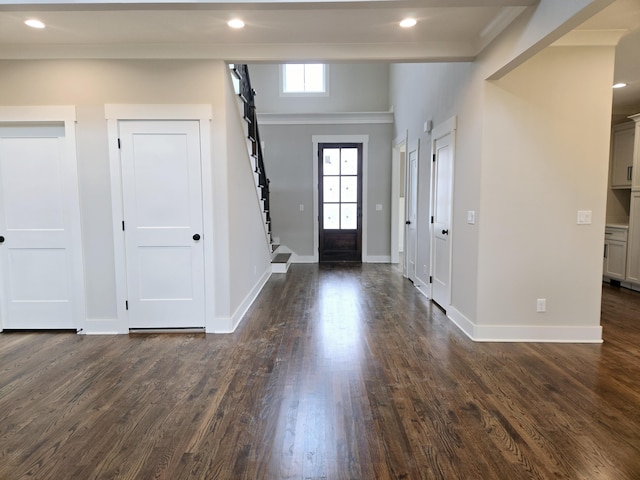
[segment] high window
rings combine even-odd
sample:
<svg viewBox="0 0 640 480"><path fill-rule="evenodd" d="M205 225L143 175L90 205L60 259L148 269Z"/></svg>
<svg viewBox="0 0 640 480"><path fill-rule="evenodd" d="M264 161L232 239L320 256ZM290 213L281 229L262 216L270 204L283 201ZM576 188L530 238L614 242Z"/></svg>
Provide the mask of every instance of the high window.
<svg viewBox="0 0 640 480"><path fill-rule="evenodd" d="M327 79L328 67L324 64L286 64L282 66L282 75L281 90L283 95L326 95L328 91L328 83Z"/></svg>

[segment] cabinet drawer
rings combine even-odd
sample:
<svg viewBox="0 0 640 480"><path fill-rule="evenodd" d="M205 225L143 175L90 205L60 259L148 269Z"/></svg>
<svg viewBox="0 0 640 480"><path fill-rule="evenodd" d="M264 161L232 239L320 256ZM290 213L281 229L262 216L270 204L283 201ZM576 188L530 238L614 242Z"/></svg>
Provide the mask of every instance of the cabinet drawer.
<svg viewBox="0 0 640 480"><path fill-rule="evenodd" d="M608 240L622 241L627 242L627 235L628 231L624 228L606 227L605 230L605 239Z"/></svg>

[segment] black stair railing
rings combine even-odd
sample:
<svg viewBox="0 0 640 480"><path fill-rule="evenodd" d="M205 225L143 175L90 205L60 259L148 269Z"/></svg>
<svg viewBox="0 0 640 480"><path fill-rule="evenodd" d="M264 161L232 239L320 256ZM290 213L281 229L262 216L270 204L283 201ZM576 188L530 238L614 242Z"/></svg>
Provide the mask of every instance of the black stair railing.
<svg viewBox="0 0 640 480"><path fill-rule="evenodd" d="M263 203L264 209L269 235L271 238L271 220L270 205L269 182L266 172L261 144L256 112L255 99L256 93L251 84L249 73L248 66L244 64L233 64L229 67L239 83L238 94L243 102L244 113L244 118L247 123L247 135L251 145L250 153L254 160L255 166L255 172L258 176L258 186L260 190L260 196Z"/></svg>

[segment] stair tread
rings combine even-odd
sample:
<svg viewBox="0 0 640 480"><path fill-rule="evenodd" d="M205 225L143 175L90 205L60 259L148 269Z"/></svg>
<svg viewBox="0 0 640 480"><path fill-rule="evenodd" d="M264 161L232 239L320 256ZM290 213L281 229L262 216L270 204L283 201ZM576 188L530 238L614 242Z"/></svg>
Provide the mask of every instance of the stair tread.
<svg viewBox="0 0 640 480"><path fill-rule="evenodd" d="M287 263L291 257L291 253L278 253L272 261L272 263Z"/></svg>

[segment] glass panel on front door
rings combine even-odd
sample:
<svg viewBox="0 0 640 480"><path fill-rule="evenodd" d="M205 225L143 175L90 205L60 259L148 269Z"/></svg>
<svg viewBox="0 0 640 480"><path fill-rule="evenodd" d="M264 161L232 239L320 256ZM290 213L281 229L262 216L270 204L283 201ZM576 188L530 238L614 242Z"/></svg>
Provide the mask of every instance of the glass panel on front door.
<svg viewBox="0 0 640 480"><path fill-rule="evenodd" d="M357 224L358 202L359 195L358 188L358 148L324 148L323 153L322 167L323 195L323 229L338 230L354 230L358 228Z"/></svg>

